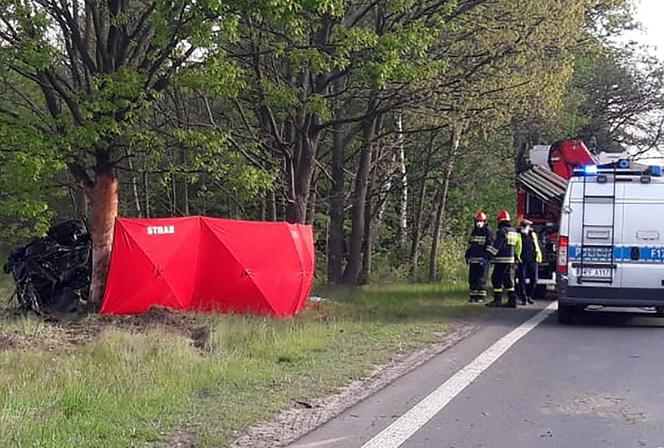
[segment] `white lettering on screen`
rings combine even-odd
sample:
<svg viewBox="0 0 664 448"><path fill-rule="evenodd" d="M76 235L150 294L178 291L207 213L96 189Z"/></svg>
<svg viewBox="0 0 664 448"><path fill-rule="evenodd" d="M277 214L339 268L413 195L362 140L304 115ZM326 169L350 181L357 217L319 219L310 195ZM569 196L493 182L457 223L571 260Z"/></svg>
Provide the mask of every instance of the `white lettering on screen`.
<svg viewBox="0 0 664 448"><path fill-rule="evenodd" d="M171 225L172 226L148 226L147 229L147 234L150 235L155 235L174 234L175 232L175 226Z"/></svg>

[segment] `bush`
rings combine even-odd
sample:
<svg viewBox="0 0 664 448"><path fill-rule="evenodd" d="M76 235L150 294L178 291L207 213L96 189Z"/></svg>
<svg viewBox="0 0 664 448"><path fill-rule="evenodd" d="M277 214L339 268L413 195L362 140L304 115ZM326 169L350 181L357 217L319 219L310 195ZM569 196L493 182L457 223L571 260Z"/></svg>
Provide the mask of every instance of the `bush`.
<svg viewBox="0 0 664 448"><path fill-rule="evenodd" d="M439 274L441 278L444 282L454 284L465 281L467 274L466 266L464 262L464 258L466 247L466 243L465 239L456 238L449 235L445 235L440 242L437 258Z"/></svg>

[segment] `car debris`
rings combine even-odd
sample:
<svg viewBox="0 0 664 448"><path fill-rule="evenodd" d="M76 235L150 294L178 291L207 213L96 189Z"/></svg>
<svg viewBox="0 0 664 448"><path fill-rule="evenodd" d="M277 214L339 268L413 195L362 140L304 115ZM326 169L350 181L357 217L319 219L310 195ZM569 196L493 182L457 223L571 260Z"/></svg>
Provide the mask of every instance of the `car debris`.
<svg viewBox="0 0 664 448"><path fill-rule="evenodd" d="M14 296L18 303L18 308L23 311L31 311L42 314L75 312L82 309L87 304L91 275L91 245L89 233L84 223L77 220L69 220L52 226L45 237L34 239L28 244L14 250L8 258L3 268L4 272L12 275L15 283Z"/></svg>

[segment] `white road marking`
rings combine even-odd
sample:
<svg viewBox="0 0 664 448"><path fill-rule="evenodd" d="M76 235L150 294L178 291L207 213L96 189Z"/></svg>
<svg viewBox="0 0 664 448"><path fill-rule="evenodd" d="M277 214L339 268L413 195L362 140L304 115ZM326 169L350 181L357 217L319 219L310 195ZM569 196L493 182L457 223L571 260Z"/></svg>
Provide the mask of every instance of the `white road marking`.
<svg viewBox="0 0 664 448"><path fill-rule="evenodd" d="M444 383L380 433L361 447L364 448L398 448L416 432L444 408L460 393L485 371L517 342L555 311L557 310L557 302L555 301L495 343Z"/></svg>
<svg viewBox="0 0 664 448"><path fill-rule="evenodd" d="M296 445L292 448L318 448L338 442L347 439L347 437L339 437L316 442L310 443L302 445Z"/></svg>

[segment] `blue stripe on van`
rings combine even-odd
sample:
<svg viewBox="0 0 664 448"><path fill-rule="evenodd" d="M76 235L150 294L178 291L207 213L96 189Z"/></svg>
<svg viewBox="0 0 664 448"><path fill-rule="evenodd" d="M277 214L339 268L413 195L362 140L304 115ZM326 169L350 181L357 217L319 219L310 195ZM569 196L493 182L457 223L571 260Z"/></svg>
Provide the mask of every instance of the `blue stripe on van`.
<svg viewBox="0 0 664 448"><path fill-rule="evenodd" d="M613 250L613 257L615 262L634 262L632 261L655 263L664 263L664 246L639 246L639 260L631 260L632 248L638 246L616 246ZM594 261L600 262L605 261L610 261L610 249L602 249L586 247L586 254L583 260L591 262ZM581 246L569 246L569 257L570 261L577 261L581 259Z"/></svg>

